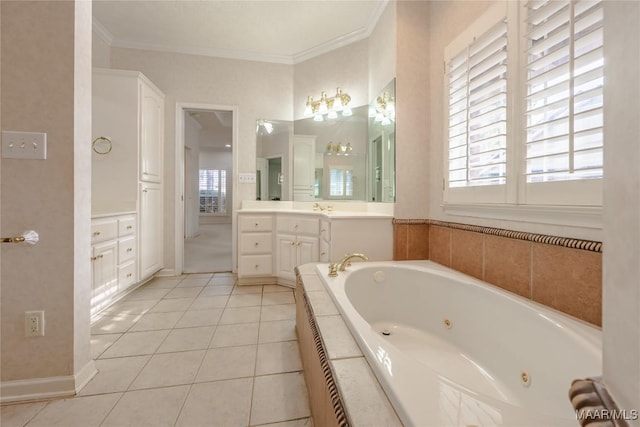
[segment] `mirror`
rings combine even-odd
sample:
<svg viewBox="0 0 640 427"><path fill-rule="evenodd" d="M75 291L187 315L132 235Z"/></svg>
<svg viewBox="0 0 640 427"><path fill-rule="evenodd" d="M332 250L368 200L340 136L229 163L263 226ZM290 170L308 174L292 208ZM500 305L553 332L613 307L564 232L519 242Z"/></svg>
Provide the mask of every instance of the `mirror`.
<svg viewBox="0 0 640 427"><path fill-rule="evenodd" d="M317 122L310 118L301 119L294 122L259 119L256 125L256 167L257 173L256 200L290 200L297 201L342 200L380 202L395 202L395 79L368 105L352 108L352 115Z"/></svg>
<svg viewBox="0 0 640 427"><path fill-rule="evenodd" d="M368 162L369 180L367 200L371 202L395 202L395 80L394 78L372 102L369 108L368 146Z"/></svg>

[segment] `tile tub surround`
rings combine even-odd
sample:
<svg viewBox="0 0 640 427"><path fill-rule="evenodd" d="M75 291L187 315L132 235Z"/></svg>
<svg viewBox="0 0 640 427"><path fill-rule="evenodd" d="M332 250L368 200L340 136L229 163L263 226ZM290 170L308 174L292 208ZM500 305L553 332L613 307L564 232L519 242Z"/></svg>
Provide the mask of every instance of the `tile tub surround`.
<svg viewBox="0 0 640 427"><path fill-rule="evenodd" d="M315 425L326 427L367 426L401 426L399 419L336 307L314 270L316 264L308 264L296 268L296 329L299 339L301 356L310 399L311 409Z"/></svg>
<svg viewBox="0 0 640 427"><path fill-rule="evenodd" d="M602 244L597 242L520 232L509 230L430 220L404 220L394 219L394 260L428 259L490 283L504 289L598 326L602 324Z"/></svg>
<svg viewBox="0 0 640 427"><path fill-rule="evenodd" d="M66 427L111 426L257 426L268 425L311 426L309 405L295 331L293 290L282 286L237 286L235 274L199 274L154 279L128 295L101 313L92 325L91 348L99 373L73 398L7 405L2 405L0 419L1 427L62 425ZM181 289L191 290L188 295L172 292Z"/></svg>

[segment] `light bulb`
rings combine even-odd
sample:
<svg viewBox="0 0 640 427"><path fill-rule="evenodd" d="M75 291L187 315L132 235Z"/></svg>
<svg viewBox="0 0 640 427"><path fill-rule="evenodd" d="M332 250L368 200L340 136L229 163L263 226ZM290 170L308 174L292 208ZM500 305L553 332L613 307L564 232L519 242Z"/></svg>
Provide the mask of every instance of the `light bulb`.
<svg viewBox="0 0 640 427"><path fill-rule="evenodd" d="M336 111L332 109L332 110L329 111L327 117L330 119L336 119L338 116Z"/></svg>
<svg viewBox="0 0 640 427"><path fill-rule="evenodd" d="M377 113L376 118L375 116L375 121L377 122L381 122L384 118L384 115L381 113Z"/></svg>
<svg viewBox="0 0 640 427"><path fill-rule="evenodd" d="M327 114L328 110L327 100L326 93L324 92L322 92L319 107L319 113L322 114Z"/></svg>
<svg viewBox="0 0 640 427"><path fill-rule="evenodd" d="M313 100L311 96L308 96L307 102L305 107L304 114L305 117L309 117L313 116L313 110L312 106Z"/></svg>
<svg viewBox="0 0 640 427"><path fill-rule="evenodd" d="M350 107L345 107L342 111L342 115L345 116L350 116L352 115L352 111Z"/></svg>
<svg viewBox="0 0 640 427"><path fill-rule="evenodd" d="M317 122L322 122L323 120L322 114L319 112L317 113L316 113L313 120Z"/></svg>
<svg viewBox="0 0 640 427"><path fill-rule="evenodd" d="M381 122L382 125L389 125L391 122L391 120L387 117L385 116Z"/></svg>

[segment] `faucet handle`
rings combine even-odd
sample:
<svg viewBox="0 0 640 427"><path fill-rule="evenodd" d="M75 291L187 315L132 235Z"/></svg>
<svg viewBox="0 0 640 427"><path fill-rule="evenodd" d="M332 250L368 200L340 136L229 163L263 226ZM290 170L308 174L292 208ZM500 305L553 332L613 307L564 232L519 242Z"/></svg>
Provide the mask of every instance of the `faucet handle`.
<svg viewBox="0 0 640 427"><path fill-rule="evenodd" d="M331 277L337 277L338 265L334 263L330 263L329 266L329 272L328 276Z"/></svg>

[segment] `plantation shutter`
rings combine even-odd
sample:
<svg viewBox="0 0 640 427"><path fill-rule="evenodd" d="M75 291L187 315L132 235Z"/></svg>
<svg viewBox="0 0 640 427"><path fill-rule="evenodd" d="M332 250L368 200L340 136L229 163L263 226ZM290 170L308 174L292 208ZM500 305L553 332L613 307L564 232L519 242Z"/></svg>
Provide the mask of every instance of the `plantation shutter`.
<svg viewBox="0 0 640 427"><path fill-rule="evenodd" d="M528 1L526 8L526 20L528 49L526 53L526 183L536 183L601 178L603 174L603 13L601 0L563 1L554 0L546 1Z"/></svg>
<svg viewBox="0 0 640 427"><path fill-rule="evenodd" d="M449 100L448 119L448 188L494 185L501 185L506 183L507 90L507 24L502 19L447 62Z"/></svg>

